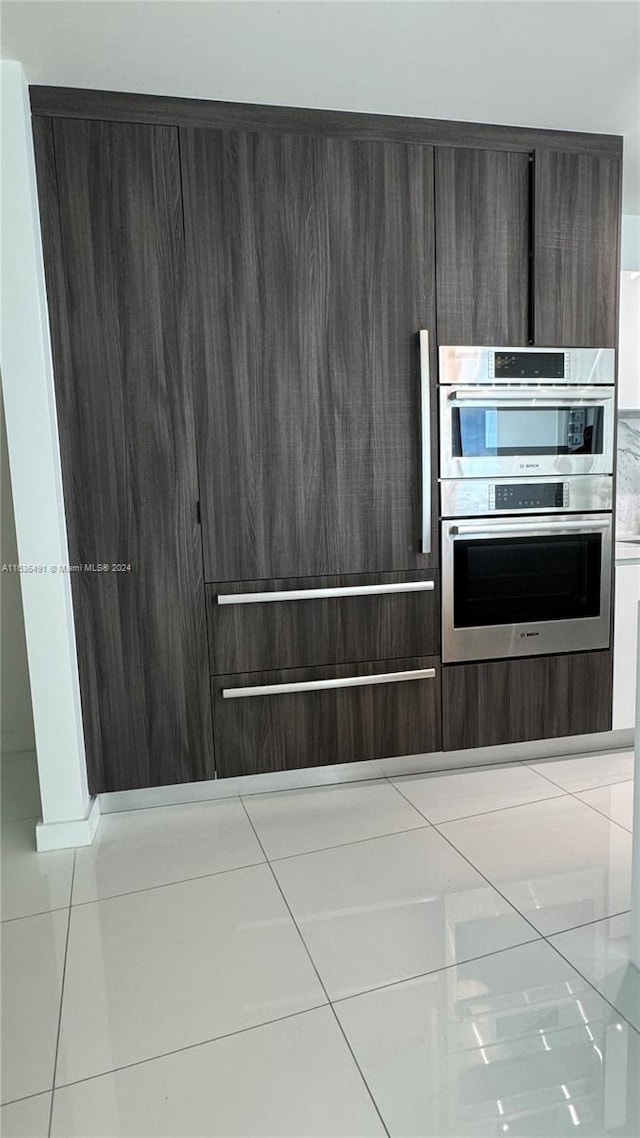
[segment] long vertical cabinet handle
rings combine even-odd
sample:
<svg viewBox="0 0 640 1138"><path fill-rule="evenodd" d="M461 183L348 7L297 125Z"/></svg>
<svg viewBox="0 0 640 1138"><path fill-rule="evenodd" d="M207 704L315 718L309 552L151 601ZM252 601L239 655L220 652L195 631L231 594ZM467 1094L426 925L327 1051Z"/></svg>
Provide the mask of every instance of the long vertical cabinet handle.
<svg viewBox="0 0 640 1138"><path fill-rule="evenodd" d="M422 518L422 553L427 554L431 552L431 406L430 383L429 344L429 332L421 329L419 333L420 345L421 402L421 434L422 486L421 490L422 498L421 508Z"/></svg>

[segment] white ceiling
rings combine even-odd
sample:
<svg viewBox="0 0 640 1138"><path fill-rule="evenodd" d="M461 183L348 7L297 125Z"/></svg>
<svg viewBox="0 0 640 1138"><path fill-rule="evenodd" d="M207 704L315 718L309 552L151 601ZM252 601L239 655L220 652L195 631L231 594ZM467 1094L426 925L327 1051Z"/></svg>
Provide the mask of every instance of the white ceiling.
<svg viewBox="0 0 640 1138"><path fill-rule="evenodd" d="M287 0L4 0L2 7L2 57L22 61L29 82L216 99L392 113L621 134L625 136L624 213L640 214L640 4L635 0Z"/></svg>

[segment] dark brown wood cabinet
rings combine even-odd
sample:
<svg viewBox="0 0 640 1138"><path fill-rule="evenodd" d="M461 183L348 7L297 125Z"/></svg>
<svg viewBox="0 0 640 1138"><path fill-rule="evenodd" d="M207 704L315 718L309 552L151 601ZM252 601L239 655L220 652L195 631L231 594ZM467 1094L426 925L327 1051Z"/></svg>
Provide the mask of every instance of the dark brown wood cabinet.
<svg viewBox="0 0 640 1138"><path fill-rule="evenodd" d="M92 793L213 777L214 772L200 529L197 523L198 490L193 412L185 333L185 271L177 129L132 124L36 119L35 130L40 205L52 329L57 403L89 784Z"/></svg>
<svg viewBox="0 0 640 1138"><path fill-rule="evenodd" d="M534 298L535 343L549 346L617 347L618 331L619 254L621 173L621 158L604 155L566 153L539 148L535 153Z"/></svg>
<svg viewBox="0 0 640 1138"><path fill-rule="evenodd" d="M605 651L444 666L443 671L443 744L445 751L607 731L611 729L612 701L612 651Z"/></svg>
<svg viewBox="0 0 640 1138"><path fill-rule="evenodd" d="M525 153L440 147L435 155L437 322L439 343L445 345L525 345L530 336L530 275L529 268L531 156Z"/></svg>
<svg viewBox="0 0 640 1138"><path fill-rule="evenodd" d="M615 345L621 146L619 138L506 127L33 87L32 102L70 552L74 565L108 564L110 571L74 573L73 596L90 786L93 792L346 762L607 729L612 701L609 652L445 667L443 710L440 706L436 381L438 344ZM434 591L218 605L219 594L354 587L428 579ZM419 330L430 332L430 409L423 449ZM326 687L322 681L434 668L434 677ZM222 690L303 683L321 686L227 699ZM432 515L425 550L422 517L424 488Z"/></svg>
<svg viewBox="0 0 640 1138"><path fill-rule="evenodd" d="M330 136L320 133L284 134L181 129L184 201L190 277L205 571L208 582L412 570L437 562L435 539L430 557L421 552L421 482L419 329L432 330L433 384L435 375L433 148Z"/></svg>
<svg viewBox="0 0 640 1138"><path fill-rule="evenodd" d="M405 754L437 751L441 748L440 673L438 656L334 666L214 677L212 683L215 717L216 752L221 777L345 763ZM344 680L353 677L371 678L365 685L287 691L287 685L310 684ZM263 688L277 685L285 690L226 699L223 693L239 689ZM423 673L415 678L388 682L388 674L408 672Z"/></svg>

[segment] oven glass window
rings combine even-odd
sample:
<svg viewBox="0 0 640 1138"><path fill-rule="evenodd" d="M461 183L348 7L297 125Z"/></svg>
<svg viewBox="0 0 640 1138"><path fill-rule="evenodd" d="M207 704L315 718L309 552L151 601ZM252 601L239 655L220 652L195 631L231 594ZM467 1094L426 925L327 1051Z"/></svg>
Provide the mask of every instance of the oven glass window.
<svg viewBox="0 0 640 1138"><path fill-rule="evenodd" d="M453 456L460 457L514 456L602 454L604 413L602 406L581 406L573 407L452 407Z"/></svg>
<svg viewBox="0 0 640 1138"><path fill-rule="evenodd" d="M495 537L477 540L455 539L454 548L454 625L460 628L595 617L600 615L600 592L602 535L598 533L536 537Z"/></svg>

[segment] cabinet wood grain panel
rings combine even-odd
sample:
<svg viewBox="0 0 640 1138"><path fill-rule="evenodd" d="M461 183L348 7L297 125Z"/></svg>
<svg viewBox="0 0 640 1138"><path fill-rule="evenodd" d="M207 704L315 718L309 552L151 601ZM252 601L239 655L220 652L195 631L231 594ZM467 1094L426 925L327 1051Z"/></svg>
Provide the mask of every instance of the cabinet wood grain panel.
<svg viewBox="0 0 640 1138"><path fill-rule="evenodd" d="M431 148L306 135L278 135L184 129L180 131L188 257L192 268L192 298L199 463L206 578L211 581L411 570L437 562L434 522L431 557L420 551L420 379L417 332L434 328L433 159ZM435 348L432 344L432 378L435 383Z"/></svg>
<svg viewBox="0 0 640 1138"><path fill-rule="evenodd" d="M233 582L218 586L207 585L211 673L247 672L269 668L279 669L364 660L388 659L440 653L440 604L437 572L412 573L274 580L251 583ZM403 583L423 580L434 581L434 590L344 597L225 605L217 604L218 593L269 592L297 589L315 589Z"/></svg>
<svg viewBox="0 0 640 1138"><path fill-rule="evenodd" d="M612 652L606 651L444 666L442 683L444 750L453 750L606 731L611 729L612 701Z"/></svg>
<svg viewBox="0 0 640 1138"><path fill-rule="evenodd" d="M222 777L367 760L397 755L439 751L441 741L440 704L440 660L436 657L415 658L333 667L297 669L216 677L212 682L217 769ZM222 699L222 688L304 681L418 669L436 668L436 678L376 684L368 686Z"/></svg>
<svg viewBox="0 0 640 1138"><path fill-rule="evenodd" d="M481 345L526 344L528 339L529 286L529 159L527 154L485 150L439 148L435 155L437 224L436 231L437 314L439 344Z"/></svg>
<svg viewBox="0 0 640 1138"><path fill-rule="evenodd" d="M201 541L196 511L197 485L193 408L185 341L184 245L176 129L64 120L36 124L37 159L70 556L73 565L130 564L130 572L73 572L72 586L89 782L93 793L208 778L214 774Z"/></svg>
<svg viewBox="0 0 640 1138"><path fill-rule="evenodd" d="M617 318L619 283L619 237L621 214L621 159L538 150L535 156L535 228L534 251L535 301L535 343L548 346L616 347L617 343Z"/></svg>

